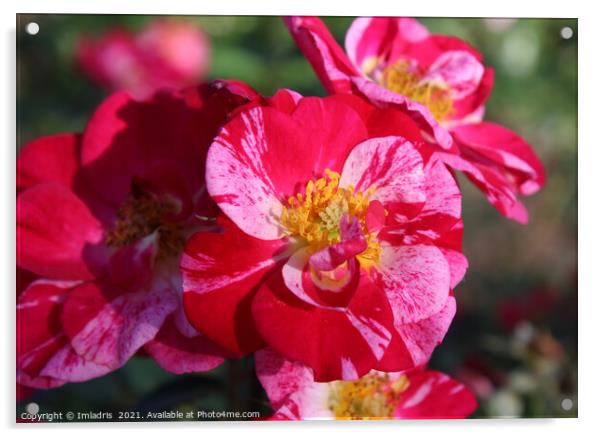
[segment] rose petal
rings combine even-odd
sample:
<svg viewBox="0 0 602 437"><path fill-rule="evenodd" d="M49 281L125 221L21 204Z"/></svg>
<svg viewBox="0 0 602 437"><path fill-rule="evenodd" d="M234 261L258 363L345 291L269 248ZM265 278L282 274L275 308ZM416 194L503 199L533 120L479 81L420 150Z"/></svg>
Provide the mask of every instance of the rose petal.
<svg viewBox="0 0 602 437"><path fill-rule="evenodd" d="M409 387L403 394L393 413L396 418L405 419L440 419L465 418L477 409L477 403L475 397L464 385L442 373L434 371L420 371L408 373Z"/></svg>
<svg viewBox="0 0 602 437"><path fill-rule="evenodd" d="M391 136L382 138L371 138L357 145L350 153L344 165L339 186L344 187L354 186L357 192L366 192L371 189L375 190L372 198L381 202L386 209L390 204L401 203L419 204L425 201L423 164L421 156L411 143L400 137Z"/></svg>
<svg viewBox="0 0 602 437"><path fill-rule="evenodd" d="M334 99L305 98L301 100L297 108L291 116L270 107L255 107L238 115L223 128L208 152L206 176L208 191L224 212L245 232L257 238L268 240L282 237L283 231L279 223L284 200L302 190L309 180L323 176L326 169L340 170L343 161L353 146L366 137L366 130L359 115L350 107ZM292 160L290 156L306 156L307 159ZM340 126L349 126L342 132Z"/></svg>
<svg viewBox="0 0 602 437"><path fill-rule="evenodd" d="M463 171L470 180L485 194L488 201L504 216L523 224L528 223L528 213L525 207L518 199L515 190L502 173L501 175L497 169L478 164L460 156L452 154L439 152L438 155L447 165L457 170Z"/></svg>
<svg viewBox="0 0 602 437"><path fill-rule="evenodd" d="M71 345L80 356L99 365L115 369L121 367L143 345L154 338L167 316L175 310L178 301L175 293L160 286L136 293L123 293L109 284L99 283L88 283L73 289L63 307L62 322L65 331L71 339Z"/></svg>
<svg viewBox="0 0 602 437"><path fill-rule="evenodd" d="M17 162L17 190L20 191L44 182L55 182L73 189L73 182L79 167L79 156L81 135L69 133L42 137L28 143L20 150Z"/></svg>
<svg viewBox="0 0 602 437"><path fill-rule="evenodd" d="M310 249L302 248L292 255L282 269L282 275L284 283L290 292L304 302L320 308L337 308L341 310L347 307L357 290L359 278L359 264L354 258L349 261L346 267L341 269L340 273L341 277L327 283L313 276L322 272L312 272L311 259L314 255L318 255L319 262L320 253L312 255Z"/></svg>
<svg viewBox="0 0 602 437"><path fill-rule="evenodd" d="M476 153L481 159L480 163L499 173L508 180L508 184L521 194L529 195L538 191L545 182L545 172L542 164L527 142L522 138L505 127L489 122L459 126L453 129L454 139L458 144L463 155L469 152ZM512 179L505 175L512 174Z"/></svg>
<svg viewBox="0 0 602 437"><path fill-rule="evenodd" d="M378 282L385 292L393 310L397 323L413 323L429 317L438 312L443 308L446 302L450 287L450 271L448 262L440 250L435 246L424 245L396 246L383 245L380 262L375 271Z"/></svg>
<svg viewBox="0 0 602 437"><path fill-rule="evenodd" d="M408 114L421 129L425 132L427 137L432 138L438 145L444 149L450 149L453 144L453 140L449 132L438 123L427 107L408 98L398 93L393 92L369 79L361 77L352 77L352 82L358 94L363 95L376 105L385 108L394 108Z"/></svg>
<svg viewBox="0 0 602 437"><path fill-rule="evenodd" d="M403 324L396 324L396 327L407 349L412 357L415 366L422 365L428 362L435 347L440 344L448 330L456 310L456 303L454 297L448 297L445 305L441 311L428 318L415 323Z"/></svg>
<svg viewBox="0 0 602 437"><path fill-rule="evenodd" d="M41 276L59 279L87 279L92 278L97 265L102 264L104 258L103 229L100 222L94 217L84 203L67 188L55 182L37 185L21 193L17 199L17 264Z"/></svg>
<svg viewBox="0 0 602 437"><path fill-rule="evenodd" d="M284 283L280 272L274 272L259 290L253 301L252 311L259 331L270 347L289 359L301 361L313 368L315 381L327 381L335 379L355 379L369 371L382 356L391 338L392 317L389 305L380 289L362 275L355 294L346 311L311 307L301 301L290 292Z"/></svg>
<svg viewBox="0 0 602 437"><path fill-rule="evenodd" d="M485 69L481 62L473 55L466 51L457 50L455 51L447 51L441 54L430 66L425 76L422 80L437 83L451 88L451 92L453 100L460 100L475 92L479 86L483 77Z"/></svg>
<svg viewBox="0 0 602 437"><path fill-rule="evenodd" d="M276 411L271 419L280 420L321 419L333 416L327 405L329 392L328 384L314 383L311 369L298 362L288 360L269 348L265 348L255 353L255 361L256 373L270 400L271 405Z"/></svg>
<svg viewBox="0 0 602 437"><path fill-rule="evenodd" d="M428 37L429 33L427 29L415 19L409 18L367 17L359 17L354 20L346 33L345 46L346 51L351 60L357 66L362 66L367 60L374 59L382 59L390 50L393 43L400 44L403 42L410 43L416 43Z"/></svg>
<svg viewBox="0 0 602 437"><path fill-rule="evenodd" d="M350 92L349 76L359 73L342 49L319 18L315 17L282 17L295 41L313 68L321 82L329 93L344 92Z"/></svg>
<svg viewBox="0 0 602 437"><path fill-rule="evenodd" d="M182 334L177 328L172 315L167 319L154 339L150 341L144 346L144 350L164 369L172 373L179 374L194 372L201 372L210 370L222 364L225 351L222 350L202 335L197 335L192 337L188 337Z"/></svg>
<svg viewBox="0 0 602 437"><path fill-rule="evenodd" d="M117 206L121 204L131 190L133 178L139 177L163 187L186 184L186 189L179 189L199 198L205 205L209 200L204 190L204 167L207 148L233 106L237 106L237 100L226 87L204 84L198 87L177 91L160 91L145 101L136 101L126 93L117 93L106 99L98 108L87 125L82 138L81 162L85 169L84 177L105 200ZM157 171L166 168L173 171Z"/></svg>
<svg viewBox="0 0 602 437"><path fill-rule="evenodd" d="M41 388L47 388L59 386L66 382L63 380L41 376L41 372L48 362L55 355L68 343L68 339L62 331L60 314L64 300L71 289L79 283L75 281L55 281L39 280L34 282L20 294L17 303L16 330L17 338L16 342L17 370L17 381L30 387Z"/></svg>
<svg viewBox="0 0 602 437"><path fill-rule="evenodd" d="M224 231L220 233L197 233L189 241L184 251L181 262L184 296L184 307L189 320L195 328L223 347L238 355L244 355L258 349L263 343L257 332L251 315L250 302L256 289L261 283L268 272L275 268L286 256L284 242L279 240L273 241L259 240L244 233L229 219L222 217L220 223Z"/></svg>

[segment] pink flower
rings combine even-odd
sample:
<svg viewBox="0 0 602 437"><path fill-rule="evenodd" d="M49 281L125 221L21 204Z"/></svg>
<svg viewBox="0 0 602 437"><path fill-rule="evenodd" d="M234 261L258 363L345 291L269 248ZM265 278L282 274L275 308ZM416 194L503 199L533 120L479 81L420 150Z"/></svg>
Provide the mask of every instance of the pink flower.
<svg viewBox="0 0 602 437"><path fill-rule="evenodd" d="M76 60L85 73L94 81L112 91L126 90L136 97L142 98L150 96L158 88L178 88L195 84L203 78L209 70L210 60L210 43L204 32L197 26L189 22L170 20L154 20L136 35L121 29L115 29L103 35L101 39L84 38L80 40L77 49Z"/></svg>
<svg viewBox="0 0 602 437"><path fill-rule="evenodd" d="M315 382L310 369L298 362L288 360L267 348L255 353L256 372L275 411L273 419L280 420L325 419L437 419L466 418L476 409L477 403L473 394L462 384L439 372L420 369L414 369L407 372L386 373L373 371L359 379L347 381Z"/></svg>
<svg viewBox="0 0 602 437"><path fill-rule="evenodd" d="M316 380L356 379L372 369L403 370L425 362L445 334L455 312L455 300L450 291L464 275L467 264L461 252L461 197L455 180L440 160L421 147L420 133L414 123L401 112L375 108L355 96L307 97L284 90L271 99L253 102L223 127L208 151L206 177L208 193L222 210L218 220L220 232L199 232L190 238L181 261L185 309L191 323L215 342L238 355L248 354L268 344L287 358L301 361L313 370Z"/></svg>
<svg viewBox="0 0 602 437"><path fill-rule="evenodd" d="M410 115L421 129L425 138L448 165L464 172L486 195L489 201L504 215L523 223L528 220L528 213L516 196L534 194L545 182L544 169L536 155L523 139L511 131L497 124L483 121L485 103L493 86L493 70L484 66L481 54L462 40L451 36L430 35L427 29L412 18L357 18L347 32L344 51L334 39L322 21L314 17L286 17L285 22L294 38L329 93L360 95L378 106L396 108Z"/></svg>
<svg viewBox="0 0 602 437"><path fill-rule="evenodd" d="M180 255L187 236L215 226L205 218L214 215L215 209L204 185L204 164L207 147L239 99L217 83L183 91L161 92L144 101L134 101L127 93L117 93L105 100L96 111L82 134L62 134L39 138L26 145L20 153L17 165L17 265L39 276L18 296L17 317L17 361L18 383L43 389L70 381L81 381L105 374L121 366L141 348L167 370L176 373L208 370L222 363L223 351L192 328L183 313L181 303L181 280L178 267Z"/></svg>

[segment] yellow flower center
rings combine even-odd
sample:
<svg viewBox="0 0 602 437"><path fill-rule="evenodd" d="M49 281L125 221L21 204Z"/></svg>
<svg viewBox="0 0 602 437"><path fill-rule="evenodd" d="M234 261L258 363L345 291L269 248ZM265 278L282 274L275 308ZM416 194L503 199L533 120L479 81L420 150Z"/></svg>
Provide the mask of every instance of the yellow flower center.
<svg viewBox="0 0 602 437"><path fill-rule="evenodd" d="M398 403L401 395L409 386L409 379L404 375L392 382L388 374L373 372L356 381L338 381L330 383L330 394L328 400L328 407L333 413L336 419L347 420L363 419L372 420L391 418L394 410Z"/></svg>
<svg viewBox="0 0 602 437"><path fill-rule="evenodd" d="M380 84L393 92L401 94L410 99L427 107L437 121L442 121L452 114L453 110L453 101L451 95L451 90L443 83L423 80L424 73L416 67L412 67L407 61L400 60L392 64L385 68L380 79Z"/></svg>
<svg viewBox="0 0 602 437"><path fill-rule="evenodd" d="M366 218L371 196L375 193L373 187L364 193L355 191L353 186L343 188L339 187L340 175L339 173L326 169L326 176L315 181L311 180L307 183L304 192L290 197L288 201L288 207L284 208L280 219L282 225L291 237L300 237L311 247L312 251L318 251L330 245L341 242L340 223L343 216L347 213L349 220L356 217L361 225L367 244L367 249L356 257L362 267L367 269L375 265L380 259L381 248L375 236L369 232L366 223Z"/></svg>
<svg viewBox="0 0 602 437"><path fill-rule="evenodd" d="M118 210L116 215L117 219L114 227L106 235L106 244L115 247L122 247L136 242L154 232L158 232L159 238L159 245L157 258L161 259L176 255L183 247L185 242L180 232L180 227L176 222L165 221L165 215L174 211L174 206L165 201L161 201L151 194L138 190L134 187L131 193Z"/></svg>

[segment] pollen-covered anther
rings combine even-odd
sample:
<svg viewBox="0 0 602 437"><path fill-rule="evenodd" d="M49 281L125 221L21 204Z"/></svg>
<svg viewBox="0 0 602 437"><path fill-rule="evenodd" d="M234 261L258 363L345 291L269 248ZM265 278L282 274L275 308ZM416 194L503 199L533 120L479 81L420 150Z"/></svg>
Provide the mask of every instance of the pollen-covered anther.
<svg viewBox="0 0 602 437"><path fill-rule="evenodd" d="M391 418L402 394L409 386L409 379L403 375L397 379L392 381L389 375L385 373L373 372L355 381L337 381L330 383L330 391L328 401L328 407L337 419L350 420L370 420Z"/></svg>
<svg viewBox="0 0 602 437"><path fill-rule="evenodd" d="M163 258L175 255L183 248L184 240L180 233L180 228L177 223L164 219L172 210L172 206L168 202L162 201L152 194L144 192L136 192L129 195L117 211L115 226L106 234L106 242L108 246L121 247L135 243L154 232L158 232L158 249L157 258Z"/></svg>
<svg viewBox="0 0 602 437"><path fill-rule="evenodd" d="M283 209L281 217L281 223L283 227L291 237L299 238L311 247L314 252L341 241L341 221L345 216L350 221L355 219L359 221L365 239L368 244L367 249L356 257L362 267L368 268L377 263L380 256L380 247L376 238L370 231L366 221L370 205L370 199L376 189L371 188L363 192L357 192L353 186L339 187L340 174L330 170L326 170L325 177L307 183L302 193L298 193L288 199L288 207Z"/></svg>
<svg viewBox="0 0 602 437"><path fill-rule="evenodd" d="M380 79L381 85L394 92L402 95L427 107L436 120L440 121L444 120L453 113L453 100L451 94L451 89L439 81L429 81L424 79L425 74L417 66L413 66L407 61L401 60L392 64L385 68Z"/></svg>

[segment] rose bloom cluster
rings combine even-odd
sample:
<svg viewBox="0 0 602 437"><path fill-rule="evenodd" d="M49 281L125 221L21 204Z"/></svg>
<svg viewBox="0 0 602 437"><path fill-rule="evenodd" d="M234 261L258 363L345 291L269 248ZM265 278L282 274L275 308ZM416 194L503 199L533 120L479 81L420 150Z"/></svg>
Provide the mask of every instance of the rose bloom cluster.
<svg viewBox="0 0 602 437"><path fill-rule="evenodd" d="M262 96L245 83L222 80L149 92L126 87L101 102L82 133L62 133L36 139L23 147L17 161L17 383L22 387L44 389L98 377L118 369L137 353L147 355L170 373L210 371L224 361L254 354L257 374L275 411L273 419L465 418L476 409L476 399L466 387L446 375L426 368L433 350L442 342L457 309L453 289L463 279L468 263L462 252L461 194L453 170L463 171L503 215L524 223L528 215L518 196L535 193L544 183L544 170L528 143L505 127L482 120L486 101L493 85L493 72L475 49L455 37L432 35L416 20L405 18L357 18L349 28L343 50L317 17L286 17L284 22L330 95L320 99L282 88L271 97ZM91 49L86 54L88 65L101 65ZM174 66L167 64L149 70L168 71Z"/></svg>

